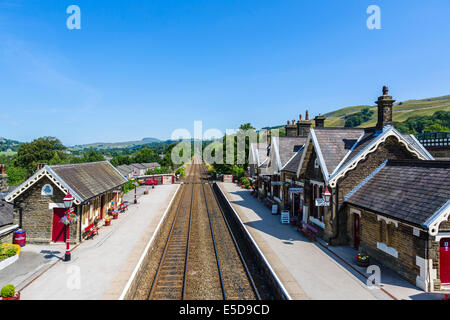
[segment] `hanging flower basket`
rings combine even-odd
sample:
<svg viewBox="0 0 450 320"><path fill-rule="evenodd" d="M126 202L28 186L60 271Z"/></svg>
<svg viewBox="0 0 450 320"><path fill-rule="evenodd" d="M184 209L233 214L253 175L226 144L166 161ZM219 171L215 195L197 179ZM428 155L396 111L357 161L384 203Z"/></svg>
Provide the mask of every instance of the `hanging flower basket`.
<svg viewBox="0 0 450 320"><path fill-rule="evenodd" d="M368 267L370 264L370 258L369 256L365 254L360 253L356 255L356 264L359 266L364 267Z"/></svg>
<svg viewBox="0 0 450 320"><path fill-rule="evenodd" d="M70 225L72 223L77 221L78 217L74 212L69 212L71 213L66 214L62 217L60 221L64 224L66 225Z"/></svg>

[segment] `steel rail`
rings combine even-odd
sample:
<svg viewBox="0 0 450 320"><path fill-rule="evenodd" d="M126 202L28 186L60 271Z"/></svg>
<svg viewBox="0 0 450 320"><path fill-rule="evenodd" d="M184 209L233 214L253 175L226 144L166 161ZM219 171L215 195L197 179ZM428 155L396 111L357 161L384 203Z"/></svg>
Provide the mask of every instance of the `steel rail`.
<svg viewBox="0 0 450 320"><path fill-rule="evenodd" d="M224 300L227 300L226 293L223 281L222 273L220 265L220 262L217 250L215 238L213 229L212 224L211 217L208 205L208 198L207 200L204 184L202 184L202 188L206 206L209 222L213 245L216 258L219 277L221 287Z"/></svg>
<svg viewBox="0 0 450 320"><path fill-rule="evenodd" d="M180 208L181 208L186 191L185 187L178 203L178 204L175 216L173 220L169 234L167 239L165 245L162 256L159 263L157 270L154 277L150 291L148 295L148 300L151 300L151 297L158 279L159 279L159 273L165 258L168 246L170 242L176 222L179 215Z"/></svg>
<svg viewBox="0 0 450 320"><path fill-rule="evenodd" d="M190 239L191 231L192 213L194 194L194 189L195 185L193 183L192 188L192 190L190 208L189 222L188 231L188 235L186 248L185 269L184 269L182 293L182 300L185 300L186 285L186 281L187 277L186 278L188 266L189 252ZM195 165L194 167L194 178L195 176Z"/></svg>
<svg viewBox="0 0 450 320"><path fill-rule="evenodd" d="M218 198L211 185L209 185L214 196L217 202L223 218L227 226L229 232L231 236L236 249L239 255L241 261L243 265L253 290L257 298L257 300L261 300L261 297L251 274L247 265L245 261L236 239L229 224L221 205Z"/></svg>

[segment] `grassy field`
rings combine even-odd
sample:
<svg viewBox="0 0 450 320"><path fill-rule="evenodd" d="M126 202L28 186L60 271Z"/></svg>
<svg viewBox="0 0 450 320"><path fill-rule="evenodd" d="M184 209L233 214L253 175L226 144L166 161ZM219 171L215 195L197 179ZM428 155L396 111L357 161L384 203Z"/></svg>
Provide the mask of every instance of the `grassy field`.
<svg viewBox="0 0 450 320"><path fill-rule="evenodd" d="M409 117L431 115L437 111L450 111L450 96L444 96L442 97L430 98L426 99L405 101L394 105L393 112L393 120L397 122L402 122L408 119ZM345 117L358 112L367 107L374 111L374 114L370 120L360 125L360 127L370 127L375 125L377 121L377 106L354 106L342 108L324 115L327 119L325 123L326 127L343 127L345 123Z"/></svg>
<svg viewBox="0 0 450 320"><path fill-rule="evenodd" d="M0 156L14 156L17 152L12 151L10 152L2 151L1 153L0 151Z"/></svg>

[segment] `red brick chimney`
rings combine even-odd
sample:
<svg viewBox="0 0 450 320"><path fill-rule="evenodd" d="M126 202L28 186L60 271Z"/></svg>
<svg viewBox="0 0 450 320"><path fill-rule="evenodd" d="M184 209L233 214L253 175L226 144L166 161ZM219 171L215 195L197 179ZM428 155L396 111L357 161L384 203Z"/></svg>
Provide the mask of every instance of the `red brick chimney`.
<svg viewBox="0 0 450 320"><path fill-rule="evenodd" d="M38 171L43 168L46 164L47 163L38 163L37 166L37 171Z"/></svg>
<svg viewBox="0 0 450 320"><path fill-rule="evenodd" d="M5 165L4 164L0 164L0 174L5 174Z"/></svg>

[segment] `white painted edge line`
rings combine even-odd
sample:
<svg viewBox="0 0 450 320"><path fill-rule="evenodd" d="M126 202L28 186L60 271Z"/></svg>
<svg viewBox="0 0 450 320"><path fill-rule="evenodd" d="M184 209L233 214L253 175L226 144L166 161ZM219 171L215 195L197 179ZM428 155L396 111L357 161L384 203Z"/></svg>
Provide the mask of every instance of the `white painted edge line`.
<svg viewBox="0 0 450 320"><path fill-rule="evenodd" d="M219 184L217 184L224 197L227 201L230 206L237 217L243 228L261 256L268 267L270 271L273 275L278 284L281 288L283 292L284 295L286 296L287 300L292 300L292 298L280 280L270 264L249 232L242 221L240 217L226 196L224 192Z"/></svg>
<svg viewBox="0 0 450 320"><path fill-rule="evenodd" d="M156 235L161 227L162 223L165 219L166 216L168 212L171 207L172 203L176 196L180 188L181 184L178 184L178 185L177 189L169 203L164 213L159 222L157 227L154 232L151 238L147 244L134 270L122 292L118 300L124 300L125 296L128 291L140 268L149 249L153 242Z"/></svg>

